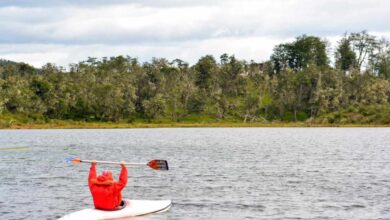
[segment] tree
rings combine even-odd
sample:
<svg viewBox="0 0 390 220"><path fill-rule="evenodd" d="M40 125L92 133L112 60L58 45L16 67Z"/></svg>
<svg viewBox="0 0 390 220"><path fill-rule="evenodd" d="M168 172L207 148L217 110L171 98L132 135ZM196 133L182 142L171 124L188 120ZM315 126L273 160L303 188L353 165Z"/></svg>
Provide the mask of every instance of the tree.
<svg viewBox="0 0 390 220"><path fill-rule="evenodd" d="M5 107L5 103L8 101L4 91L3 86L5 84L5 80L4 80L0 78L0 114L4 111Z"/></svg>
<svg viewBox="0 0 390 220"><path fill-rule="evenodd" d="M335 56L336 62L336 68L344 71L345 72L351 69L352 68L356 68L357 66L357 61L355 52L352 50L351 43L351 39L345 37L343 38L342 38L336 50Z"/></svg>
<svg viewBox="0 0 390 220"><path fill-rule="evenodd" d="M378 41L377 41L375 36L371 35L368 34L366 30L361 32L355 33L351 33L348 38L352 45L352 49L356 55L356 65L359 70L361 70L363 64L374 55L375 51L378 49Z"/></svg>
<svg viewBox="0 0 390 220"><path fill-rule="evenodd" d="M202 56L195 65L190 65L182 60L176 59L171 61L163 58L153 58L150 62L140 63L135 59L128 56L93 58L70 65L69 71L61 67L49 63L39 69L22 63L0 60L0 114L15 114L32 118L67 119L87 121L124 121L129 122L135 119L174 121L213 118L217 120L242 120L246 122L270 120L303 121L310 117L315 120L332 122L339 121L348 114L367 118L362 122L373 121L388 122L390 98L390 42L386 39L379 40L364 32L347 34L340 40L335 53L335 68L329 67L326 52L327 43L317 37L304 35L296 38L293 42L284 43L276 46L270 60L261 63L241 61L232 55L222 54L217 61L210 55ZM384 111L380 115L376 117L376 111Z"/></svg>
<svg viewBox="0 0 390 220"><path fill-rule="evenodd" d="M370 77L365 81L367 82L362 89L361 94L361 99L360 103L365 104L363 105L382 104L387 104L390 98L390 82L389 80L379 79L371 77Z"/></svg>
<svg viewBox="0 0 390 220"><path fill-rule="evenodd" d="M216 61L213 56L209 55L206 55L198 60L194 67L195 71L195 85L199 87L201 89L206 89L206 90L210 89L212 81L213 78L218 69Z"/></svg>
<svg viewBox="0 0 390 220"><path fill-rule="evenodd" d="M304 36L297 37L295 41L292 43L281 44L275 47L271 59L275 72L279 73L285 69L290 68L296 71L302 70L312 64L321 67L326 67L329 61L326 52L326 42L318 38L318 37L302 35Z"/></svg>
<svg viewBox="0 0 390 220"><path fill-rule="evenodd" d="M164 115L166 104L165 106L165 101L162 96L162 95L159 94L149 100L145 100L143 103L143 104L145 111L145 115L149 120L152 119L156 119Z"/></svg>
<svg viewBox="0 0 390 220"><path fill-rule="evenodd" d="M246 83L244 99L243 104L243 111L244 117L243 121L247 123L248 119L251 121L256 121L260 111L262 102L262 96L260 88L256 82L256 81L252 80L249 78L247 78Z"/></svg>
<svg viewBox="0 0 390 220"><path fill-rule="evenodd" d="M217 81L219 85L222 90L222 93L228 96L235 97L243 94L244 89L243 84L244 86L243 78L240 73L243 73L244 68L244 64L243 62L236 59L233 55L229 57L225 54L224 53L221 57L221 67L219 72Z"/></svg>
<svg viewBox="0 0 390 220"><path fill-rule="evenodd" d="M374 75L383 77L387 79L390 79L390 42L386 39L381 39L378 43L378 49L377 53L372 55L369 60L369 68L370 70Z"/></svg>
<svg viewBox="0 0 390 220"><path fill-rule="evenodd" d="M5 97L5 101L4 105L7 111L12 113L33 114L40 114L45 113L46 107L40 98L33 91L30 86L29 79L25 77L19 76L9 76L3 84L3 90Z"/></svg>
<svg viewBox="0 0 390 220"><path fill-rule="evenodd" d="M339 110L341 108L343 91L343 81L342 74L338 71L331 69L327 69L322 71L314 71L318 74L316 77L317 82L316 83L315 89L311 98L309 102L310 104L310 117L313 118L320 115Z"/></svg>
<svg viewBox="0 0 390 220"><path fill-rule="evenodd" d="M191 95L191 91L184 91L192 87L187 87L188 68L184 65L178 65L178 67L174 67L174 65L170 65L172 66L167 67L162 70L164 74L164 87L163 91L164 97L166 101L167 111L170 115L172 121L177 121L181 117L186 114L188 97Z"/></svg>

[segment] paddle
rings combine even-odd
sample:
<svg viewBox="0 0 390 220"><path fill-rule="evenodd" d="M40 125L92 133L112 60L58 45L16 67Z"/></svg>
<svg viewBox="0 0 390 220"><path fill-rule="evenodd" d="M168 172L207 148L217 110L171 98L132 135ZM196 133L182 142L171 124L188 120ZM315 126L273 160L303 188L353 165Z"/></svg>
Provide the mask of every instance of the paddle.
<svg viewBox="0 0 390 220"><path fill-rule="evenodd" d="M125 163L125 165L146 165L153 169L158 170L169 170L168 163L166 160L160 160L154 159L156 160L152 160L147 163ZM66 163L67 162L71 162L75 164L82 163L91 163L94 161L92 160L82 160L79 158L78 157L74 158L75 157L71 157L69 158L65 158ZM96 161L96 163L111 164L121 164L120 162L104 161Z"/></svg>

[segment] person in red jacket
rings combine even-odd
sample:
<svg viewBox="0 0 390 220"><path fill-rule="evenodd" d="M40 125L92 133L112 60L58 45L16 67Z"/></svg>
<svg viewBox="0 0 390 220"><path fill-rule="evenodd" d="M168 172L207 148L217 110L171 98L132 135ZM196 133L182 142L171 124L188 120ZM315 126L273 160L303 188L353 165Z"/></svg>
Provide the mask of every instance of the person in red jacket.
<svg viewBox="0 0 390 220"><path fill-rule="evenodd" d="M96 161L93 161L90 168L89 176L88 180L89 186L93 199L94 205L96 209L107 210L116 210L121 208L125 204L122 200L121 192L127 183L128 175L127 169L123 161L121 161L121 167L122 167L118 182L114 181L112 175L112 171L104 171L100 176L96 177Z"/></svg>

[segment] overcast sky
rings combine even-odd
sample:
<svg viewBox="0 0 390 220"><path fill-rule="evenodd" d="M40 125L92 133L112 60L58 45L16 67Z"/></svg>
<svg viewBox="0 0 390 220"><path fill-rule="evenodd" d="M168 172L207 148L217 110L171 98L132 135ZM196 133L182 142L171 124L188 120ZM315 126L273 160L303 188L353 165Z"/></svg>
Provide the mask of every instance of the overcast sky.
<svg viewBox="0 0 390 220"><path fill-rule="evenodd" d="M0 0L0 58L29 63L38 67L50 62L67 67L71 63L85 60L89 57L107 57L121 55L127 55L138 58L142 61L149 61L153 57L162 57L170 59L178 58L194 64L202 55L211 54L218 57L223 53L234 54L237 58L259 62L268 60L274 46L280 43L291 41L296 37L303 34L318 36L331 42L333 47L344 33L365 30L374 35L390 37L390 0L233 0L135 0L131 1L119 0Z"/></svg>

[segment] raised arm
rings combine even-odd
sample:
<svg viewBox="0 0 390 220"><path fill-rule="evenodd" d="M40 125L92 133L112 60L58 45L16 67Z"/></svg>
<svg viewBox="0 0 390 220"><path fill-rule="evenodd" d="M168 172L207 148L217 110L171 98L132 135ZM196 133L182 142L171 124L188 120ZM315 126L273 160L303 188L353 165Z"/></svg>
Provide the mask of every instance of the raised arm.
<svg viewBox="0 0 390 220"><path fill-rule="evenodd" d="M96 179L96 161L93 161L91 164L90 170L89 173L88 181L90 188L92 184L92 180L95 179Z"/></svg>
<svg viewBox="0 0 390 220"><path fill-rule="evenodd" d="M123 161L121 161L121 168L122 166L121 172L119 178L119 183L118 181L117 185L120 191L126 186L128 178L128 172L126 167Z"/></svg>

